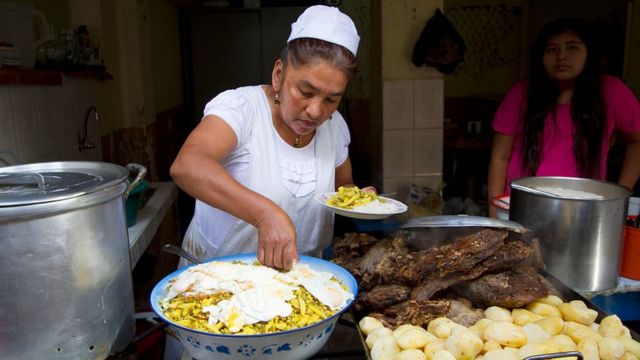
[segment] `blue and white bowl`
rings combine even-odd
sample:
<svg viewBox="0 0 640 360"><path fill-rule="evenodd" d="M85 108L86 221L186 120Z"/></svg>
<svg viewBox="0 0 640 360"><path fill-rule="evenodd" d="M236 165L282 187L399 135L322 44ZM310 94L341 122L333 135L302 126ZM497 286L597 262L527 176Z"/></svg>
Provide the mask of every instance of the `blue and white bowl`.
<svg viewBox="0 0 640 360"><path fill-rule="evenodd" d="M165 296L165 289L169 281L177 276L189 267L184 267L163 278L154 288L151 293L150 300L154 312L168 324L189 354L195 359L249 359L296 360L309 358L322 348L332 333L339 316L352 305L353 299L337 313L328 318L314 324L302 328L274 333L254 335L236 335L216 334L190 329L175 323L165 316L160 306L160 302ZM358 288L356 280L347 270L329 261L307 256L300 256L300 263L309 265L314 270L329 272L345 286L356 299ZM256 262L256 253L227 256L208 260L211 261L239 261L250 264Z"/></svg>

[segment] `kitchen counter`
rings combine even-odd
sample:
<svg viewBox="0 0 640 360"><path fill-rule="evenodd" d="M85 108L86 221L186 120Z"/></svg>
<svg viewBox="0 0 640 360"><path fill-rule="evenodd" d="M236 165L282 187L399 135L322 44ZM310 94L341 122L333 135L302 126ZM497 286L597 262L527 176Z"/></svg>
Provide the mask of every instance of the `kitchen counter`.
<svg viewBox="0 0 640 360"><path fill-rule="evenodd" d="M159 226L168 211L176 200L178 192L176 185L172 182L169 181L165 182L157 182L148 184L150 189L155 189L151 197L145 205L138 211L137 220L135 224L128 228L129 243L130 247L131 268L134 268L156 233Z"/></svg>
<svg viewBox="0 0 640 360"><path fill-rule="evenodd" d="M606 296L619 293L636 292L640 291L640 281L635 280L623 277L619 277L618 284L615 288L602 291L594 292L581 292L582 295L589 298L594 296L601 295Z"/></svg>

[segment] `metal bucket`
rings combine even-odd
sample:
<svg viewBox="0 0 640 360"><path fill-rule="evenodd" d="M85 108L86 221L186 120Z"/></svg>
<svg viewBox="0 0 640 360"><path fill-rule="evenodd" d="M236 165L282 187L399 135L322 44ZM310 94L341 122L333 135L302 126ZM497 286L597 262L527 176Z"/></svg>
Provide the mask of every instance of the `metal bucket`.
<svg viewBox="0 0 640 360"><path fill-rule="evenodd" d="M546 270L574 289L585 292L606 290L617 286L621 257L625 220L628 201L631 191L617 184L589 179L560 177L529 177L516 180L511 183L510 219L530 229L539 238L542 255L546 265ZM603 197L599 199L581 199L575 194L561 194L556 196L535 191L540 188L553 188L590 193Z"/></svg>
<svg viewBox="0 0 640 360"><path fill-rule="evenodd" d="M3 289L0 293L0 359L103 359L116 352L124 349L134 336L135 328L133 294L127 228L125 222L124 198L127 191L127 169L114 164L91 162L51 162L0 168L0 273Z"/></svg>

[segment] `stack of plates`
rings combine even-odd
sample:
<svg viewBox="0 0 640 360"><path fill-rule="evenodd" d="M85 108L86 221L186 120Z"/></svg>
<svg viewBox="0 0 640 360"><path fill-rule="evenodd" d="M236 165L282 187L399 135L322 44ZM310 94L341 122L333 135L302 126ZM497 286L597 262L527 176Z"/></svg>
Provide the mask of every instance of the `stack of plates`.
<svg viewBox="0 0 640 360"><path fill-rule="evenodd" d="M7 66L20 66L22 59L21 54L19 49L12 47L0 46L0 67Z"/></svg>

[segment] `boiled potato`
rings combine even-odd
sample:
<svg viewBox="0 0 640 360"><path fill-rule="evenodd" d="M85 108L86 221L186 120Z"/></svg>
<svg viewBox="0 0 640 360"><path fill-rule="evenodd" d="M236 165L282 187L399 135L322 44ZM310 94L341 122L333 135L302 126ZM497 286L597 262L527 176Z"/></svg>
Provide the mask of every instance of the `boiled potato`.
<svg viewBox="0 0 640 360"><path fill-rule="evenodd" d="M597 331L603 336L616 337L624 336L625 334L624 326L621 321L619 317L615 315L611 315L602 319L599 326Z"/></svg>
<svg viewBox="0 0 640 360"><path fill-rule="evenodd" d="M549 341L557 345L559 349L559 351L575 351L577 347L576 342L575 340L568 336L563 334L558 334L560 335L553 336Z"/></svg>
<svg viewBox="0 0 640 360"><path fill-rule="evenodd" d="M585 325L589 325L593 323L597 317L598 314L597 311L587 308L582 301L573 301L570 303L563 303L557 307L560 311L564 320L576 322Z"/></svg>
<svg viewBox="0 0 640 360"><path fill-rule="evenodd" d="M564 327L564 321L562 318L553 316L554 317L546 317L536 321L533 323L539 326L549 334L549 335L554 336L559 334L563 331Z"/></svg>
<svg viewBox="0 0 640 360"><path fill-rule="evenodd" d="M427 360L432 360L434 353L438 350L444 350L445 348L445 344L444 340L438 338L435 340L430 341L425 345L424 352Z"/></svg>
<svg viewBox="0 0 640 360"><path fill-rule="evenodd" d="M432 340L436 337L420 327L414 326L404 331L398 336L396 336L396 340L401 349L413 349L422 348L426 345L429 340ZM396 335L394 332L394 336Z"/></svg>
<svg viewBox="0 0 640 360"><path fill-rule="evenodd" d="M360 320L358 324L362 333L366 336L375 329L383 327L383 324L377 319L372 317L366 316Z"/></svg>
<svg viewBox="0 0 640 360"><path fill-rule="evenodd" d="M551 335L544 330L543 328L536 324L532 323L529 323L522 326L522 330L523 330L527 338L527 343L542 341L546 340L551 338Z"/></svg>
<svg viewBox="0 0 640 360"><path fill-rule="evenodd" d="M426 357L423 351L416 349L406 349L401 351L393 357L393 360L426 360Z"/></svg>
<svg viewBox="0 0 640 360"><path fill-rule="evenodd" d="M618 339L611 337L604 336L598 344L598 348L601 360L617 360L621 358L625 351L625 347Z"/></svg>
<svg viewBox="0 0 640 360"><path fill-rule="evenodd" d="M442 339L446 339L451 333L451 329L455 327L462 327L462 326L449 319L445 317L439 317L430 321L428 325L427 330L434 335Z"/></svg>
<svg viewBox="0 0 640 360"><path fill-rule="evenodd" d="M483 347L481 351L481 353L486 353L492 350L495 350L502 349L501 345L496 342L492 340L487 340L489 341L484 342Z"/></svg>
<svg viewBox="0 0 640 360"><path fill-rule="evenodd" d="M417 326L416 326L412 324L404 324L402 325L401 325L394 330L393 329L393 334L396 339L400 336L405 332ZM422 329L421 326L420 329Z"/></svg>
<svg viewBox="0 0 640 360"><path fill-rule="evenodd" d="M535 314L525 309L521 308L516 308L511 311L511 317L516 325L520 326L545 318L541 315Z"/></svg>
<svg viewBox="0 0 640 360"><path fill-rule="evenodd" d="M637 356L630 352L625 352L621 358L619 359L622 360L638 360L639 358Z"/></svg>
<svg viewBox="0 0 640 360"><path fill-rule="evenodd" d="M517 353L518 358L522 359L530 356L542 354L554 353L559 352L559 348L557 344L556 344L551 341L545 341L539 342L529 343L523 346L519 349Z"/></svg>
<svg viewBox="0 0 640 360"><path fill-rule="evenodd" d="M367 346L371 349L377 340L382 336L393 336L393 331L390 329L383 327L382 328L378 328L374 330L366 337L365 342Z"/></svg>
<svg viewBox="0 0 640 360"><path fill-rule="evenodd" d="M519 360L518 355L512 352L512 351L500 349L494 349L484 354L484 359L487 360Z"/></svg>
<svg viewBox="0 0 640 360"><path fill-rule="evenodd" d="M445 349L451 353L457 360L471 360L475 358L475 356L479 354L483 346L483 341L475 334L467 329L461 327L452 329L452 333L445 341Z"/></svg>
<svg viewBox="0 0 640 360"><path fill-rule="evenodd" d="M577 307L577 308L588 309L587 305L581 300L573 300L568 303L571 305Z"/></svg>
<svg viewBox="0 0 640 360"><path fill-rule="evenodd" d="M513 322L510 310L497 306L489 306L484 312L484 317L494 321L502 321Z"/></svg>
<svg viewBox="0 0 640 360"><path fill-rule="evenodd" d="M584 360L600 360L598 345L595 340L591 339L584 339L578 343L577 347L577 351L581 352Z"/></svg>
<svg viewBox="0 0 640 360"><path fill-rule="evenodd" d="M370 353L372 360L388 360L393 358L400 350L396 342L395 337L391 334L383 335L377 338L376 342L374 343Z"/></svg>
<svg viewBox="0 0 640 360"><path fill-rule="evenodd" d="M493 322L492 320L485 318L478 320L474 325L473 325L468 328L471 331L477 335L482 339L485 340L482 336L482 334L487 325Z"/></svg>
<svg viewBox="0 0 640 360"><path fill-rule="evenodd" d="M564 325L563 334L567 335L576 343L586 338L593 338L598 343L602 337L601 335L589 327L585 325L575 322L565 321Z"/></svg>
<svg viewBox="0 0 640 360"><path fill-rule="evenodd" d="M535 301L526 305L526 309L533 313L548 317L549 316L556 316L561 317L562 315L559 309L555 306L540 302Z"/></svg>
<svg viewBox="0 0 640 360"><path fill-rule="evenodd" d="M493 322L486 327L483 333L483 338L487 340L492 340L504 346L521 347L527 343L526 333L520 327L512 323L502 321L504 322Z"/></svg>
<svg viewBox="0 0 640 360"><path fill-rule="evenodd" d="M640 343L625 335L626 336L621 336L617 338L623 345L624 347L626 352L629 352L633 354L637 357L640 358Z"/></svg>
<svg viewBox="0 0 640 360"><path fill-rule="evenodd" d="M436 350L433 355L432 360L456 360L454 356L446 350Z"/></svg>
<svg viewBox="0 0 640 360"><path fill-rule="evenodd" d="M563 303L564 301L560 298L557 296L553 295L549 295L544 298L540 299L539 299L536 301L543 303L555 306L557 306Z"/></svg>

